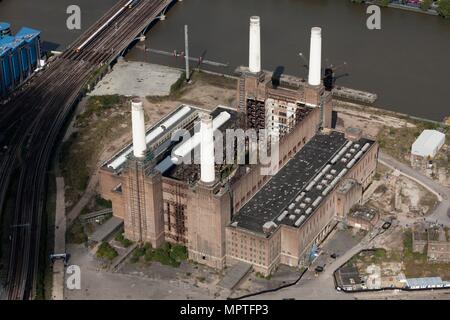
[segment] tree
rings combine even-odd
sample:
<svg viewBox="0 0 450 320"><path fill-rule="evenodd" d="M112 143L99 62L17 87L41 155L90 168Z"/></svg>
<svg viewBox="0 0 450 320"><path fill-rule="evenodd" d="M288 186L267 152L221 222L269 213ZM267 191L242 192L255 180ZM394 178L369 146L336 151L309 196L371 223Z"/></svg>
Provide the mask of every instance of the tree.
<svg viewBox="0 0 450 320"><path fill-rule="evenodd" d="M450 19L450 0L439 0L438 5L438 13L442 16L447 19Z"/></svg>
<svg viewBox="0 0 450 320"><path fill-rule="evenodd" d="M422 0L420 4L420 9L424 11L425 11L429 10L433 1L431 0Z"/></svg>

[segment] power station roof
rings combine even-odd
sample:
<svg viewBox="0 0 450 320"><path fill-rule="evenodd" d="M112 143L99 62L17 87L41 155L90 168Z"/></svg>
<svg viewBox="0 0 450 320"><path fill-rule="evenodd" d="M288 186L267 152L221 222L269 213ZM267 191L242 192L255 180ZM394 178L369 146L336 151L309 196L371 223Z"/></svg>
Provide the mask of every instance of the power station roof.
<svg viewBox="0 0 450 320"><path fill-rule="evenodd" d="M412 145L412 149L411 153L414 155L424 157L434 157L445 142L445 134L435 130L424 130Z"/></svg>
<svg viewBox="0 0 450 320"><path fill-rule="evenodd" d="M272 178L266 184L234 217L233 222L237 222L237 227L247 229L253 232L264 233L264 224L269 221L274 221L277 225L282 224L297 227L301 226L315 211L326 198L330 192L345 175L348 169L352 167L374 142L365 138L353 143L347 140L342 133L334 132L328 134L317 134Z"/></svg>
<svg viewBox="0 0 450 320"><path fill-rule="evenodd" d="M159 139L165 135L169 133L181 122L187 117L197 110L193 107L185 105L181 105L178 109L173 112L162 119L155 125L146 133L146 142L149 147ZM122 168L128 158L132 154L133 148L133 144L131 143L121 150L111 159L106 162L105 165L114 170L118 170ZM170 138L168 142L170 143Z"/></svg>

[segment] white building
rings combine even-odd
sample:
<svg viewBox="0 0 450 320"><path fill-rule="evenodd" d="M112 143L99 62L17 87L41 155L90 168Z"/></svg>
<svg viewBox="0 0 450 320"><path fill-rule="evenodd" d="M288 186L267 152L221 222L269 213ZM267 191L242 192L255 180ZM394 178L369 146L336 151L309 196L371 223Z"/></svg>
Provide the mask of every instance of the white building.
<svg viewBox="0 0 450 320"><path fill-rule="evenodd" d="M445 134L435 130L424 130L412 145L411 154L413 158L431 159L435 157L439 150L445 143Z"/></svg>

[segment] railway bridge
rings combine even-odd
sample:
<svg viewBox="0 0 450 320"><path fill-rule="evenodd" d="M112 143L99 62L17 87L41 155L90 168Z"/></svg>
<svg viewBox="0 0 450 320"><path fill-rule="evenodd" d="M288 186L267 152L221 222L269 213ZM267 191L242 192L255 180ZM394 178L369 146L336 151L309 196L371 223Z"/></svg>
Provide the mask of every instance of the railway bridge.
<svg viewBox="0 0 450 320"><path fill-rule="evenodd" d="M54 150L73 108L86 92L86 88L98 70L110 64L119 56L124 54L129 46L144 33L154 21L165 18L165 12L177 0L121 0L59 56L52 58L44 69L32 76L26 83L13 93L9 101L0 107L0 215L4 223L0 243L7 243L8 251L3 253L7 261L3 268L5 281L0 286L0 297L4 299L32 299L36 294L36 281L38 272L40 247L41 242L46 240L41 238L46 200L47 172Z"/></svg>

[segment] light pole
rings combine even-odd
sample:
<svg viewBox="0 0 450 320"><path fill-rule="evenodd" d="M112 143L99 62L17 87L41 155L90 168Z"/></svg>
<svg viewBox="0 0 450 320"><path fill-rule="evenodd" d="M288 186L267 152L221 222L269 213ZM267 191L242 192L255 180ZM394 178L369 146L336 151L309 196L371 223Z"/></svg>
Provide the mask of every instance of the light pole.
<svg viewBox="0 0 450 320"><path fill-rule="evenodd" d="M189 48L188 29L188 25L186 25L184 26L185 36L185 65L186 71L185 69L186 77L186 82L189 82L190 80L189 60Z"/></svg>

